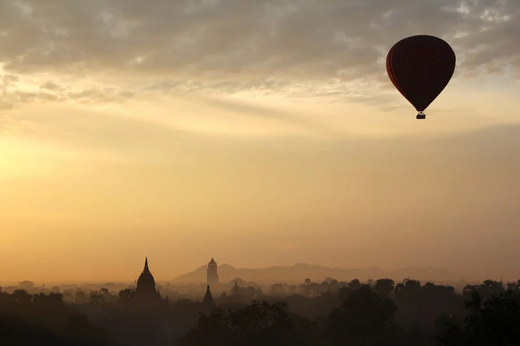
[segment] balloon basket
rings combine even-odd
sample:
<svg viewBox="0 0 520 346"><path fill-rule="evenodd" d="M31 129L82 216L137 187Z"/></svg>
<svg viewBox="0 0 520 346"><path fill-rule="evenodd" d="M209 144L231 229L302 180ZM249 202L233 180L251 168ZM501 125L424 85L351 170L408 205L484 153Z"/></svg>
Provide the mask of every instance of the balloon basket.
<svg viewBox="0 0 520 346"><path fill-rule="evenodd" d="M421 120L425 119L426 117L426 116L423 112L419 112L416 117L416 119Z"/></svg>

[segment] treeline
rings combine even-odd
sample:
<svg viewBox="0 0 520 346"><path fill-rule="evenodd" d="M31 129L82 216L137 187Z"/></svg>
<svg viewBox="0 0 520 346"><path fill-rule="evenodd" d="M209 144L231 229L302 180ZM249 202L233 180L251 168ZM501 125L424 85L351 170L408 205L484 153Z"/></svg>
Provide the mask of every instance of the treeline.
<svg viewBox="0 0 520 346"><path fill-rule="evenodd" d="M216 308L209 307L196 300L184 299L144 310L133 305L134 289L126 289L113 293L106 289L85 293L84 304L66 304L61 293L44 293L30 294L21 289L8 293L0 291L0 345L114 345L211 345L269 345L334 346L338 345L465 346L520 346L520 281L506 284L489 280L477 285L468 285L458 294L453 287L409 280L395 284L393 280L383 279L362 283L358 280L343 283L330 279L320 283L314 283L309 280L298 286L297 293L280 289L282 284L273 285L266 296L260 290L247 287L235 287L228 292L215 298Z"/></svg>
<svg viewBox="0 0 520 346"><path fill-rule="evenodd" d="M273 301L254 302L248 306L236 310L217 308L199 318L197 325L181 339L181 345L188 346L233 345L290 345L309 346L313 345L418 346L432 345L447 346L507 346L520 345L520 281L505 286L500 282L488 280L479 285L467 286L461 294L456 294L453 287L428 283L424 285L415 280L407 280L396 285L388 278L364 284L356 280L338 290L336 298L326 289L319 297L309 298L313 305L321 305L325 310L334 304L335 298L340 301L339 306L333 307L328 314L318 315L311 319L292 312L295 306L304 309L310 305L301 304L304 297L295 295L287 297L281 302Z"/></svg>
<svg viewBox="0 0 520 346"><path fill-rule="evenodd" d="M70 345L86 346L95 345L114 345L107 340L105 331L91 325L85 315L77 311L72 307L64 303L62 293L41 293L32 295L23 289L19 289L10 294L0 291L0 345L25 345L29 346L36 345L51 345L55 346Z"/></svg>

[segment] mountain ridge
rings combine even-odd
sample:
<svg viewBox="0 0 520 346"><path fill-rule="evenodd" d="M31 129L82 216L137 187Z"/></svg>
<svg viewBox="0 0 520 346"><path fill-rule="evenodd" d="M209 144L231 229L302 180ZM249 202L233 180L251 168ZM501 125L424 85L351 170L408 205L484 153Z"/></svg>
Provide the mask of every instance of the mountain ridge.
<svg viewBox="0 0 520 346"><path fill-rule="evenodd" d="M472 276L461 273L452 272L444 269L431 266L427 267L409 267L393 270L386 270L373 266L366 268L354 268L332 267L303 263L297 263L291 266L274 266L263 268L238 268L226 263L218 266L219 281L223 283L239 278L248 281L253 281L258 283L267 282L302 282L309 277L312 281L320 282L329 277L342 281L357 279L364 281L371 279L375 280L384 278L388 278L398 281L408 278L423 281L445 281L476 280ZM190 272L179 276L172 281L175 283L181 283L185 284L206 282L206 266L202 266Z"/></svg>

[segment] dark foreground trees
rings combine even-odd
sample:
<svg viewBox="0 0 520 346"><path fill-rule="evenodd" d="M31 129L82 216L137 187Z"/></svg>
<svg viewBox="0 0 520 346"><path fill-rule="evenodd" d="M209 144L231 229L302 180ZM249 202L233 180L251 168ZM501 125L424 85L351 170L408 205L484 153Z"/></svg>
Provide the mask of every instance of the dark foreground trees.
<svg viewBox="0 0 520 346"><path fill-rule="evenodd" d="M520 303L515 291L508 291L492 297L484 302L478 291L471 292L471 299L466 302L467 315L462 322L448 322L446 331L438 338L441 345L446 346L515 346L520 345Z"/></svg>
<svg viewBox="0 0 520 346"><path fill-rule="evenodd" d="M253 300L219 302L220 309L207 310L200 302L182 299L170 305L144 306L133 304L133 293L131 289L121 291L118 301L109 299L93 304L86 300L84 304L67 304L60 293L37 293L32 295L23 290L17 290L12 293L0 292L0 345L79 345L107 345L109 340L117 341L121 345L147 346L160 345L180 345L230 345L334 346L338 345L357 346L507 346L520 345L520 282L505 284L488 280L479 285L467 285L462 294L456 293L453 287L408 280L395 284L391 279L383 279L364 284L356 280L336 283L332 280L318 284L308 283L309 295L263 296L266 301L246 305Z"/></svg>
<svg viewBox="0 0 520 346"><path fill-rule="evenodd" d="M251 305L243 309L225 312L221 309L214 309L207 315L201 315L196 328L191 331L182 339L181 344L185 346L244 345L256 346L273 345L297 346L312 345L394 345L398 340L399 330L394 321L394 316L397 310L395 303L390 299L380 297L368 288L362 288L355 291L336 309L330 313L325 330L321 331L315 323L303 318L289 315L282 303L255 302Z"/></svg>
<svg viewBox="0 0 520 346"><path fill-rule="evenodd" d="M344 302L340 307L332 311L329 316L327 328L327 333L333 344L334 345L394 345L398 338L398 329L394 321L394 316L397 311L397 307L393 300L386 298L382 298L368 288L363 287L352 293Z"/></svg>
<svg viewBox="0 0 520 346"><path fill-rule="evenodd" d="M191 331L181 340L181 344L186 346L241 345L259 346L268 345L296 345L297 336L294 330L292 321L287 312L283 303L255 302L243 309L225 312L221 309L217 308L213 309L208 315L201 315L196 328Z"/></svg>
<svg viewBox="0 0 520 346"><path fill-rule="evenodd" d="M365 346L520 346L520 285L512 287L505 291L486 300L482 298L477 290L466 296L469 300L457 310L458 299L452 288L430 284L422 286L417 282L398 286L398 297L388 298L391 285L389 280L373 287L364 285L356 289L340 289L337 296L344 298L338 307L332 310L320 325L315 321L290 314L282 303L255 302L251 305L239 310L226 312L221 309L214 309L210 314L201 316L196 327L183 338L181 344L185 346L235 345L334 346L338 345ZM397 316L399 301L405 312L416 318L416 324L412 324L413 319L403 319L411 325L398 325ZM434 315L438 316L430 328L422 327L420 323L430 323ZM421 310L426 317L420 318Z"/></svg>
<svg viewBox="0 0 520 346"><path fill-rule="evenodd" d="M25 290L16 290L12 294L0 293L0 345L13 346L38 346L42 345L63 346L67 345L74 346L100 346L113 345L108 340L104 332L99 328L92 326L85 315L64 304L62 295L57 293L29 295Z"/></svg>

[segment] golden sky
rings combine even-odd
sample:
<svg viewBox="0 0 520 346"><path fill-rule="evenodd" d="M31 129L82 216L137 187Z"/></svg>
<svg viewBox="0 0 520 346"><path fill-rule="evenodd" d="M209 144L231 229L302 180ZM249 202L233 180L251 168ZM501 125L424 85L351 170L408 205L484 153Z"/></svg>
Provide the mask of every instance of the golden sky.
<svg viewBox="0 0 520 346"><path fill-rule="evenodd" d="M239 267L261 267L302 262L331 266L395 269L410 266L435 266L488 278L520 279L520 231L520 154L520 41L520 5L519 1L387 0L192 0L22 1L0 0L0 281L33 280L134 280L140 273L145 255L149 257L151 269L157 279L171 279L206 263L210 258ZM457 54L457 69L449 86L427 110L426 121L415 121L416 110L392 87L384 66L387 51L401 38L424 32L448 40Z"/></svg>

